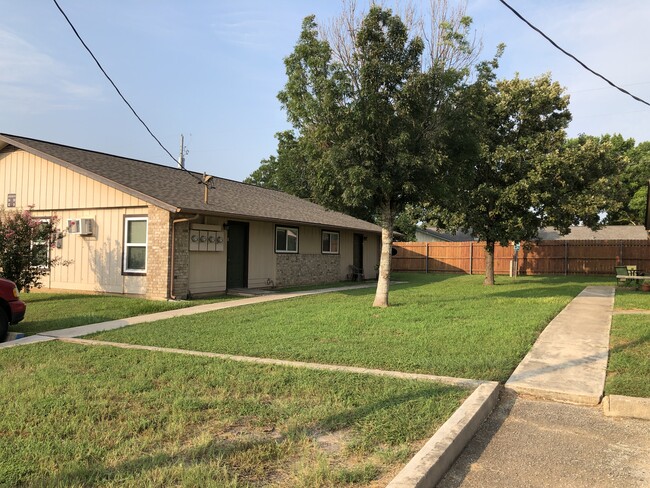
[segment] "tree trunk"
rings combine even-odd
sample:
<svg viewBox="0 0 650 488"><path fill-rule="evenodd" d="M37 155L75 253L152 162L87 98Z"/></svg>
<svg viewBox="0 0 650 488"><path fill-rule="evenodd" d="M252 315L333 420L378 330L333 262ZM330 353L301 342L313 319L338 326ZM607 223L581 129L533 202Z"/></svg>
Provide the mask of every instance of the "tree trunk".
<svg viewBox="0 0 650 488"><path fill-rule="evenodd" d="M486 285L494 285L494 253L495 243L487 240L485 247L485 278L483 284Z"/></svg>
<svg viewBox="0 0 650 488"><path fill-rule="evenodd" d="M392 211L388 203L382 211L382 243L380 259L378 282L373 307L389 307L388 299L390 280L392 251L393 235L393 218Z"/></svg>

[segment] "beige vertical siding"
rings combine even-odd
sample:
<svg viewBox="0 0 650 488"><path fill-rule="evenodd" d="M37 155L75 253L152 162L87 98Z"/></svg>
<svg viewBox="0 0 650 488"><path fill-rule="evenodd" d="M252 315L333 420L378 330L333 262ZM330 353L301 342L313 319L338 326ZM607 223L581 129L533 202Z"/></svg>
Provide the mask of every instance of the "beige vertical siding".
<svg viewBox="0 0 650 488"><path fill-rule="evenodd" d="M275 239L275 224L268 222L251 221L249 228L249 253L248 284L249 288L256 288L267 287L276 282Z"/></svg>
<svg viewBox="0 0 650 488"><path fill-rule="evenodd" d="M377 234L365 234L363 235L368 238L364 242L364 252L363 256L364 262L364 273L366 279L376 279L378 276L378 267L380 255L381 241L381 235Z"/></svg>
<svg viewBox="0 0 650 488"><path fill-rule="evenodd" d="M353 262L353 231L340 231L340 271L341 279L345 280L350 272L350 266Z"/></svg>
<svg viewBox="0 0 650 488"><path fill-rule="evenodd" d="M321 237L322 229L318 227L308 226L303 225L299 227L299 253L304 255L313 254L321 254Z"/></svg>
<svg viewBox="0 0 650 488"><path fill-rule="evenodd" d="M0 197L6 206L7 193L16 193L17 208L34 207L34 215L46 217L58 217L60 229L65 229L69 218L93 218L96 230L92 236L66 235L61 242L61 249L52 249L52 255L68 262L67 266L55 266L42 284L49 288L141 294L146 292L146 276L122 276L122 243L124 231L124 215L147 215L147 203L137 198L86 177L61 166L21 150L6 148L0 152Z"/></svg>
<svg viewBox="0 0 650 488"><path fill-rule="evenodd" d="M226 252L204 252L190 251L190 258L189 285L189 293L193 295L226 291Z"/></svg>
<svg viewBox="0 0 650 488"><path fill-rule="evenodd" d="M12 149L8 147L0 152L0 196L5 206L8 193L16 193L17 208L32 206L36 209L58 209L121 207L147 206L142 200L98 182L73 171L22 150Z"/></svg>
<svg viewBox="0 0 650 488"><path fill-rule="evenodd" d="M364 275L366 279L375 279L377 276L377 270L375 269L379 261L379 251L378 244L380 241L380 236L377 234L357 232L345 230L340 232L341 262L341 279L345 279L350 271L349 267L353 264L353 234L358 233L364 235L363 250L363 265Z"/></svg>
<svg viewBox="0 0 650 488"><path fill-rule="evenodd" d="M189 291L190 295L197 295L222 292L226 290L227 242L224 242L224 251L215 251L211 252L201 251L189 251L189 258L190 268L189 271ZM225 219L214 217L206 217L200 220L200 223L218 226L223 226Z"/></svg>

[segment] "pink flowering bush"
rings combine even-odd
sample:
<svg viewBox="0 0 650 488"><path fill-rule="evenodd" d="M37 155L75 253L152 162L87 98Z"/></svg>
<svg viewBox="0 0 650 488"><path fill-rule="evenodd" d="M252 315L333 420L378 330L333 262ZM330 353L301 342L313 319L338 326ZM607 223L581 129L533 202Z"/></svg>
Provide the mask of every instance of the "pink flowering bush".
<svg viewBox="0 0 650 488"><path fill-rule="evenodd" d="M0 209L0 276L15 282L18 289L28 292L33 287L39 288L41 284L41 278L49 273L52 266L62 263L59 257L53 258L50 251L55 247L56 243L62 236L57 229L58 218L54 216L42 220L32 215L31 207L22 211Z"/></svg>

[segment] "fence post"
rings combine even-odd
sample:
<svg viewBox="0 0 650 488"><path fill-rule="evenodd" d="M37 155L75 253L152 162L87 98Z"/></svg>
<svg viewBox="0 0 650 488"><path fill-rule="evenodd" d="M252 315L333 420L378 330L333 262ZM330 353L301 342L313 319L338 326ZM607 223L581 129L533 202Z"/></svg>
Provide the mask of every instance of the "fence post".
<svg viewBox="0 0 650 488"><path fill-rule="evenodd" d="M426 246L425 263L425 274L428 274L428 261L429 257L428 254L429 248L429 244L430 243L426 242Z"/></svg>
<svg viewBox="0 0 650 488"><path fill-rule="evenodd" d="M568 241L566 240L565 239L564 244L565 249L564 256L565 265L564 268L565 268L564 271L565 276L568 275Z"/></svg>
<svg viewBox="0 0 650 488"><path fill-rule="evenodd" d="M623 243L624 242L620 241L619 246L619 261L617 264L621 265L624 263L623 254Z"/></svg>
<svg viewBox="0 0 650 488"><path fill-rule="evenodd" d="M473 254L473 241L470 241L469 258L469 274L472 275Z"/></svg>

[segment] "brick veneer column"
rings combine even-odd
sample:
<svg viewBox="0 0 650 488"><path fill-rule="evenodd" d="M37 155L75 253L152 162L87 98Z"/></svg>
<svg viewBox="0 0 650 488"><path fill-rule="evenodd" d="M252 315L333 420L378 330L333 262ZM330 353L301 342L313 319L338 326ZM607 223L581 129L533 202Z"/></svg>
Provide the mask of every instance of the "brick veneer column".
<svg viewBox="0 0 650 488"><path fill-rule="evenodd" d="M148 240L146 294L147 298L164 299L168 298L168 281L170 274L171 222L170 212L158 207L150 205L148 208Z"/></svg>
<svg viewBox="0 0 650 488"><path fill-rule="evenodd" d="M189 236L190 222L182 222L175 225L174 274L174 295L179 299L187 299L189 290L189 269L190 265L189 252ZM183 218L183 216L178 216L178 218Z"/></svg>

